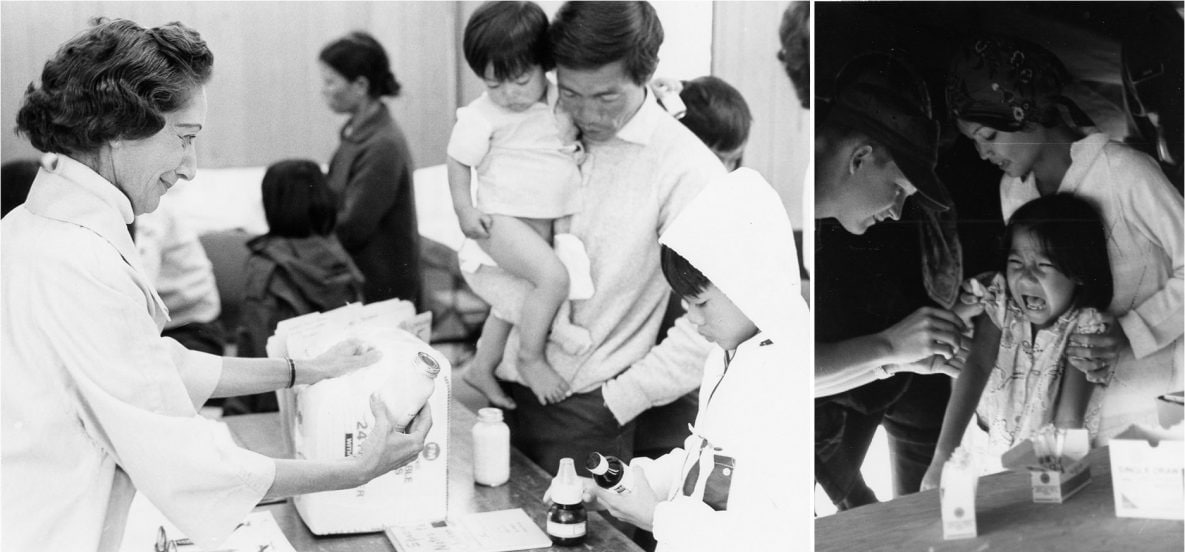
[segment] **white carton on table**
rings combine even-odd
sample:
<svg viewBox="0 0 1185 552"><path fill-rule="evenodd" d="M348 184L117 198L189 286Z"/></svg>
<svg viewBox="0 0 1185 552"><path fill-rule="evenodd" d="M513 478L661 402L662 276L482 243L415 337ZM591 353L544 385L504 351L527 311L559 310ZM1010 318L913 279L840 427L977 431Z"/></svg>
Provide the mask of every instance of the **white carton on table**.
<svg viewBox="0 0 1185 552"><path fill-rule="evenodd" d="M387 382L392 372L422 351L430 355L442 366L429 402L434 423L427 436L423 453L414 462L353 489L300 495L293 499L298 512L310 530L316 535L377 532L390 525L438 521L446 518L448 479L447 473L451 368L447 360L415 334L427 337L430 319L426 314L416 315L409 302L391 300L366 306L350 305L324 313L303 316L281 324L268 344L269 355L311 358L347 338L360 338L383 352L381 360L346 376L295 388L280 395L281 418L296 458L334 460L357 454L374 424L368 397Z"/></svg>
<svg viewBox="0 0 1185 552"><path fill-rule="evenodd" d="M951 458L944 464L940 478L940 506L944 540L973 538L977 537L976 504L976 492L978 480L978 469L971 463L970 454L964 449L958 448L951 454Z"/></svg>
<svg viewBox="0 0 1185 552"><path fill-rule="evenodd" d="M1092 481L1088 454L1090 449L1088 432L1084 429L1069 429L1064 431L1064 439L1060 456L1044 458L1050 464L1043 464L1036 451L1032 439L1026 439L1003 454L1001 461L1004 467L1011 470L1029 470L1033 503L1062 503L1080 491Z"/></svg>
<svg viewBox="0 0 1185 552"><path fill-rule="evenodd" d="M1120 517L1185 520L1185 444L1182 433L1185 426L1180 424L1168 429L1135 424L1109 441L1109 448L1116 516Z"/></svg>

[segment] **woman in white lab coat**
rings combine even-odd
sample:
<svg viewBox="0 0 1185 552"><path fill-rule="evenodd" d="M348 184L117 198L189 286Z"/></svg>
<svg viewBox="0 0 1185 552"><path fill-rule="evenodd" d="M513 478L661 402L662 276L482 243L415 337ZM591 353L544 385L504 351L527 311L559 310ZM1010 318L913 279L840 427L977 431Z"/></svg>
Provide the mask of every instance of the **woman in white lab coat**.
<svg viewBox="0 0 1185 552"><path fill-rule="evenodd" d="M127 20L96 20L95 25L68 41L45 65L39 84L28 87L18 117L18 130L46 155L25 203L3 218L0 351L2 376L2 550L118 550L132 496L138 490L198 545L213 550L262 498L354 487L416 458L431 420L425 412L409 435L390 434L385 407L376 408L377 428L359 456L334 462L271 459L236 447L195 411L207 398L262 392L340 375L377 360L378 352L358 342L346 342L311 360L233 359L192 352L159 334L169 314L145 275L126 225L137 215L153 211L164 193L180 179L191 179L197 170L194 143L206 119L205 87L214 58L197 32L177 22L146 30Z"/></svg>

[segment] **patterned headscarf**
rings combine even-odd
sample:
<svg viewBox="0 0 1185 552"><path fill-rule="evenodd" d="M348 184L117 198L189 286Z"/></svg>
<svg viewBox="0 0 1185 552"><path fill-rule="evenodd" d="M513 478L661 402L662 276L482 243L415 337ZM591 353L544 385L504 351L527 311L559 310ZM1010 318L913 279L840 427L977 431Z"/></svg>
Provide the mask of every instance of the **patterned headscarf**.
<svg viewBox="0 0 1185 552"><path fill-rule="evenodd" d="M1049 51L1037 45L1017 39L995 38L982 38L965 44L952 61L946 84L946 101L954 117L1008 132L1020 131L1029 123L1050 127L1060 118L1059 112L1064 111L1073 125L1080 127L1094 126L1089 117L1071 100L1063 95L1063 89L1072 79L1063 64Z"/></svg>

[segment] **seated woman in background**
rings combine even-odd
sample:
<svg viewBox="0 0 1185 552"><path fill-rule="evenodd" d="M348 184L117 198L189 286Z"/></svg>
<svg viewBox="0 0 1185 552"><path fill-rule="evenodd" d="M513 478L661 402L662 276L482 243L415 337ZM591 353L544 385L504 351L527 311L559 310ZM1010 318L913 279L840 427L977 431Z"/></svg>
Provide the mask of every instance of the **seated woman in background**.
<svg viewBox="0 0 1185 552"><path fill-rule="evenodd" d="M307 313L324 311L362 300L363 277L333 233L336 216L334 196L317 164L308 160L285 160L269 166L262 183L262 199L269 232L248 242L251 252L246 265L246 282L238 338L238 355L242 357L266 357L266 341L274 332L280 321ZM224 406L224 414L275 411L277 407L274 392L230 399Z"/></svg>
<svg viewBox="0 0 1185 552"><path fill-rule="evenodd" d="M26 202L3 218L0 252L6 266L0 290L0 405L3 487L0 504L3 550L119 550L133 496L139 491L202 549L217 549L262 498L353 488L417 458L432 418L423 410L408 435L392 431L390 413L375 396L370 403L377 420L359 455L336 461L273 459L235 446L217 423L199 416L195 409L209 398L258 393L339 376L376 361L380 353L362 342L346 341L313 359L235 359L194 352L160 335L169 314L145 273L127 227L135 216L156 210L161 197L180 180L191 180L197 172L194 142L206 122L206 85L212 73L213 55L197 32L177 22L146 30L128 20L101 20L65 43L45 65L40 80L26 89L17 118L17 130L45 155Z"/></svg>

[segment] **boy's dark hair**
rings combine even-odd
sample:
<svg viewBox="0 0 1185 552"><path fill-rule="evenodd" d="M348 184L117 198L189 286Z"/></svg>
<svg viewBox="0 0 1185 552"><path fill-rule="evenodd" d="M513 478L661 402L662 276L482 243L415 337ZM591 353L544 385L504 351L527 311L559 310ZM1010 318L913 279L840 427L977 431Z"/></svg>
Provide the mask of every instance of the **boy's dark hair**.
<svg viewBox="0 0 1185 552"><path fill-rule="evenodd" d="M539 65L545 72L554 68L548 36L548 20L544 11L536 3L525 1L491 1L481 5L470 17L463 34L463 53L470 68L480 77L484 79L487 66L492 65L495 79L501 82L517 77L534 65Z"/></svg>
<svg viewBox="0 0 1185 552"><path fill-rule="evenodd" d="M1107 309L1113 297L1113 280L1109 260L1105 228L1098 210L1085 198L1071 194L1059 193L1030 201L1015 211L1008 223L1002 247L1005 267L1014 235L1020 229L1027 229L1038 240L1051 262L1068 278L1076 283L1075 304L1079 307L1090 307L1102 310Z"/></svg>
<svg viewBox="0 0 1185 552"><path fill-rule="evenodd" d="M262 197L266 220L269 226L269 235L278 237L301 238L317 235L328 235L333 229L336 222L336 207L335 194L327 185L325 176L318 165L311 160L295 159L277 162L268 168L262 182Z"/></svg>
<svg viewBox="0 0 1185 552"><path fill-rule="evenodd" d="M43 152L78 154L95 152L106 143L119 139L137 140L153 136L165 126L165 114L180 110L197 90L208 81L212 73L213 55L197 31L176 21L146 30L130 20L95 18L91 27L64 43L42 69L40 86L30 83L25 91L22 104L17 114L17 131L28 138L35 148Z"/></svg>
<svg viewBox="0 0 1185 552"><path fill-rule="evenodd" d="M389 59L383 47L372 35L361 31L354 31L344 37L331 42L322 49L318 58L335 71L351 82L360 77L366 77L368 81L368 95L373 98L388 96L398 96L401 86L390 69Z"/></svg>
<svg viewBox="0 0 1185 552"><path fill-rule="evenodd" d="M648 2L578 2L568 1L558 10L549 30L553 54L556 64L579 70L595 69L617 61L623 61L625 72L636 85L644 85L654 73L658 63L658 52L664 38L663 29L653 7Z"/></svg>
<svg viewBox="0 0 1185 552"><path fill-rule="evenodd" d="M660 252L660 263L663 274L673 291L680 297L691 297L699 295L711 284L710 280L705 276L687 260L672 249L665 245L661 245Z"/></svg>
<svg viewBox="0 0 1185 552"><path fill-rule="evenodd" d="M684 83L680 96L688 111L680 121L708 146L719 151L733 151L745 144L749 135L752 118L748 105L740 92L723 80L714 76L703 76Z"/></svg>

